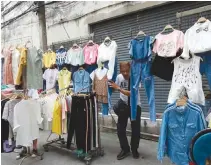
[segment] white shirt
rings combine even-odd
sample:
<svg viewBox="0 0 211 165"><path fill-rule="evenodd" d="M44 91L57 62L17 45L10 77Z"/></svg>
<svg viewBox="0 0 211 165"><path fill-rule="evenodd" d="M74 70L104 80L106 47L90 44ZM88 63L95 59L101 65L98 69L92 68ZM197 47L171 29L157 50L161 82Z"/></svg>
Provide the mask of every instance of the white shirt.
<svg viewBox="0 0 211 165"><path fill-rule="evenodd" d="M18 72L18 68L20 60L20 53L16 48L14 51L13 49L12 56L12 70L14 83L15 85L16 81L15 83L16 79Z"/></svg>
<svg viewBox="0 0 211 165"><path fill-rule="evenodd" d="M113 74L114 72L115 60L117 48L117 45L115 41L111 41L110 45L108 45L108 46L103 43L99 46L98 51L98 56L97 61L98 67L102 62L109 61L108 65L109 69L107 75L108 79L112 79Z"/></svg>
<svg viewBox="0 0 211 165"><path fill-rule="evenodd" d="M125 79L122 74L119 74L116 79L116 84L122 88L122 89L127 90L128 90L128 80ZM127 96L120 92L120 99L122 99L127 105L128 103L128 96ZM140 106L141 105L140 94L139 89L138 91L138 105ZM141 84L140 82L139 88L141 88Z"/></svg>
<svg viewBox="0 0 211 165"><path fill-rule="evenodd" d="M17 132L16 141L16 145L27 146L25 147L30 146L33 144L33 140L38 139L39 137L39 125L42 121L43 120L41 116L41 107L39 103L37 101L33 100L21 100L14 108L14 126L13 131L16 132Z"/></svg>
<svg viewBox="0 0 211 165"><path fill-rule="evenodd" d="M46 81L46 88L47 90L51 89L55 87L56 81L58 78L59 71L56 69L49 69L45 70L45 71L43 75L43 79L47 80Z"/></svg>
<svg viewBox="0 0 211 165"><path fill-rule="evenodd" d="M41 128L45 130L51 130L51 123L53 116L54 104L58 96L58 95L59 94L56 93L52 94L43 98L42 98L38 100L41 105L41 111L43 119L44 119L42 125L41 123Z"/></svg>
<svg viewBox="0 0 211 165"><path fill-rule="evenodd" d="M196 23L190 28L186 31L184 39L184 47L183 52L181 56L186 59L190 58L189 57L189 51L194 54L197 53L201 53L206 52L211 50L211 40L210 42L211 36L211 23L208 19L206 22L202 23Z"/></svg>
<svg viewBox="0 0 211 165"><path fill-rule="evenodd" d="M90 77L93 81L94 80L94 76L98 76L96 77L100 80L107 74L108 70L109 69L103 68L104 69L99 68L95 69L90 75Z"/></svg>

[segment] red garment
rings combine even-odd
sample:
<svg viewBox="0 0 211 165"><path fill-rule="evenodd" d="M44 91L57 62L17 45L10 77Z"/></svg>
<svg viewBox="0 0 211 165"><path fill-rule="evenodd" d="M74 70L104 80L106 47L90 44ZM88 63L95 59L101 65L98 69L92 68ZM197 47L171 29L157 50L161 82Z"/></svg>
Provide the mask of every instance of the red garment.
<svg viewBox="0 0 211 165"><path fill-rule="evenodd" d="M195 165L193 162L189 162L189 165Z"/></svg>

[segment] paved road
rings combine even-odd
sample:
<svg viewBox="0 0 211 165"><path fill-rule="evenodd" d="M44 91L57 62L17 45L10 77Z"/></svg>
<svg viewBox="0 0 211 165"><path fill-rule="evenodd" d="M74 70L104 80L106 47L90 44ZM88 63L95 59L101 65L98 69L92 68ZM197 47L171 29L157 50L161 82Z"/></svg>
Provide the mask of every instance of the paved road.
<svg viewBox="0 0 211 165"><path fill-rule="evenodd" d="M104 148L105 153L104 157L99 157L93 160L91 164L94 165L149 165L161 165L161 163L156 159L157 149L157 143L155 142L144 140L141 139L140 143L140 147L139 150L140 154L144 156L144 159L142 159L134 160L131 155L125 159L120 161L116 160L116 156L120 150L118 140L116 134L112 133L102 133L101 135L102 139L102 143ZM76 156L62 150L54 148L50 148L49 152L45 152L44 156L44 160L40 161L40 160L36 158L37 159L30 158L24 161L22 165L84 165L85 163L78 160ZM4 165L18 165L20 162L20 160L15 160L16 154L17 153L6 153L8 154L3 153L2 155L1 153L1 164ZM40 134L40 138L41 136L39 143L40 148L43 150L42 146L45 142L46 139L49 134L50 133L46 132L41 131ZM170 163L168 159L167 158L163 161L162 165L169 165Z"/></svg>

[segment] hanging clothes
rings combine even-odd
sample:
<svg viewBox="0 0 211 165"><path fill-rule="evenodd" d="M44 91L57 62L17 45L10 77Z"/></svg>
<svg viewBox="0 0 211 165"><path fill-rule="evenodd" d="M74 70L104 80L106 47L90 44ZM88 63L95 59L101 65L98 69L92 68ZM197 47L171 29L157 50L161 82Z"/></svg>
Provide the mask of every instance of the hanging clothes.
<svg viewBox="0 0 211 165"><path fill-rule="evenodd" d="M13 78L12 65L12 52L9 50L3 50L3 55L5 59L4 72L4 84L14 84Z"/></svg>
<svg viewBox="0 0 211 165"><path fill-rule="evenodd" d="M164 34L160 33L157 35L156 34L155 41L153 47L153 51L156 55L154 60L152 64L151 71L152 74L162 79L167 81L171 81L172 79L174 68L174 64L172 63L173 59L181 55L184 43L184 36L183 32L178 30L174 30L174 31L168 34Z"/></svg>
<svg viewBox="0 0 211 165"><path fill-rule="evenodd" d="M57 50L56 53L56 63L59 71L60 70L61 70L64 63L65 63L66 57L67 52L65 48L61 48Z"/></svg>
<svg viewBox="0 0 211 165"><path fill-rule="evenodd" d="M21 85L22 82L24 85L22 85L26 87L26 72L27 56L27 49L25 48L21 48L19 49L18 49L20 53L20 60L19 64L17 77L16 80L16 84L14 85Z"/></svg>
<svg viewBox="0 0 211 165"><path fill-rule="evenodd" d="M14 123L13 125L14 117L14 109L15 105L21 101L20 99L13 99L15 100L10 100L5 104L4 109L2 116L2 120L3 119L7 121L8 121L11 127L14 128Z"/></svg>
<svg viewBox="0 0 211 165"><path fill-rule="evenodd" d="M201 109L198 105L196 109L196 107L193 103L189 102L188 102L186 106L182 107L180 107L176 106L176 100L175 102L167 107L163 115L158 146L158 151L157 156L158 160L162 161L163 157L166 155L170 158L171 162L172 162L178 165L188 165L191 160L189 156L189 150L192 138L200 131L206 128L206 126L204 122L205 120Z"/></svg>
<svg viewBox="0 0 211 165"><path fill-rule="evenodd" d="M3 55L1 53L1 85L4 84L4 65L5 59Z"/></svg>
<svg viewBox="0 0 211 165"><path fill-rule="evenodd" d="M12 69L13 75L14 85L16 83L16 79L18 74L18 68L20 60L20 51L18 49L14 49L12 52Z"/></svg>
<svg viewBox="0 0 211 165"><path fill-rule="evenodd" d="M38 99L39 104L40 102L41 108L41 112L43 120L43 121L40 126L40 128L47 131L51 130L52 126L53 113L54 107L54 103L55 103L58 96L58 94L56 93L52 93L54 94L48 95L43 98Z"/></svg>
<svg viewBox="0 0 211 165"><path fill-rule="evenodd" d="M67 143L67 148L70 148L72 140L72 139L75 132L76 137L76 141L77 149L82 151L82 153L88 153L90 150L99 146L98 131L98 118L97 113L98 113L97 109L97 105L95 96L91 94L90 96L81 97L79 96L72 96L72 108L71 113L69 117L69 125Z"/></svg>
<svg viewBox="0 0 211 165"><path fill-rule="evenodd" d="M59 98L58 98L55 103L54 106L53 116L52 123L52 132L57 134L60 135L62 134L62 106L60 102Z"/></svg>
<svg viewBox="0 0 211 165"><path fill-rule="evenodd" d="M201 57L199 58L202 58L202 61L200 61L200 71L201 75L205 75L207 77L208 83L210 89L211 91L211 51L203 53L198 53L194 55Z"/></svg>
<svg viewBox="0 0 211 165"><path fill-rule="evenodd" d="M43 75L42 68L42 53L41 51L36 49L35 47L30 47L32 48L28 48L27 53L27 85L27 89L41 89L43 88L43 84L42 75Z"/></svg>
<svg viewBox="0 0 211 165"><path fill-rule="evenodd" d="M172 103L177 99L178 99L183 89L185 88L187 92L189 99L195 103L203 105L205 105L205 98L204 93L202 87L202 78L199 71L200 59L199 57L195 56L193 56L192 59L188 60L183 60L179 58L174 59L174 71L171 88L169 93L168 102L168 103Z"/></svg>
<svg viewBox="0 0 211 165"><path fill-rule="evenodd" d="M43 75L43 79L46 80L46 90L52 89L55 88L56 82L57 78L58 80L58 76L59 72L58 69L54 68L56 69L49 69L45 70L44 74Z"/></svg>
<svg viewBox="0 0 211 165"><path fill-rule="evenodd" d="M97 62L98 66L100 66L104 63L108 64L106 65L108 66L104 65L108 70L108 73L107 74L108 80L110 80L114 77L113 76L117 71L115 67L116 56L117 50L117 45L115 41L110 41L112 42L108 45L104 43L101 44L98 49L98 55Z"/></svg>
<svg viewBox="0 0 211 165"><path fill-rule="evenodd" d="M130 41L129 46L129 53L130 55L132 60L131 65L131 73L130 84L131 94L130 98L131 108L131 121L136 120L137 107L138 101L138 94L139 86L140 82L143 82L148 99L148 101L150 108L150 120L154 122L156 121L155 99L154 92L154 78L150 72L152 63L151 58L151 52L152 54L151 48L153 41L152 37L148 36L145 36L143 40L134 39Z"/></svg>
<svg viewBox="0 0 211 165"><path fill-rule="evenodd" d="M80 47L79 47L75 49L73 48L71 48L68 50L65 62L67 64L71 64L73 66L78 66L78 65L80 66L84 64L84 60L83 49Z"/></svg>
<svg viewBox="0 0 211 165"><path fill-rule="evenodd" d="M18 103L17 103L14 109L14 126L13 131L17 133L16 140L16 146L20 145L22 146L29 147L33 144L33 140L38 139L39 137L39 124L41 124L43 119L41 116L41 109L40 105L37 101L33 100L22 100Z"/></svg>
<svg viewBox="0 0 211 165"><path fill-rule="evenodd" d="M43 60L42 58L43 62L43 66L46 68L50 68L52 66L50 65L56 64L56 53L52 51L47 51L47 52L43 54Z"/></svg>
<svg viewBox="0 0 211 165"><path fill-rule="evenodd" d="M71 79L71 71L70 73L67 69L63 69L59 72L58 77L59 90L66 88L70 85ZM61 93L65 93L67 91L65 90L63 91L59 92Z"/></svg>
<svg viewBox="0 0 211 165"><path fill-rule="evenodd" d="M208 20L204 21L206 22L200 23L196 23L190 28L186 31L184 39L184 48L183 52L181 56L185 59L189 59L189 52L192 54L202 53L211 51L211 44L210 40L211 36L211 22Z"/></svg>
<svg viewBox="0 0 211 165"><path fill-rule="evenodd" d="M42 58L43 62L43 66L46 68L50 68L52 66L50 65L56 64L56 53L52 51L47 51L47 52L43 54L43 60Z"/></svg>
<svg viewBox="0 0 211 165"><path fill-rule="evenodd" d="M92 72L90 76L93 81L93 89L96 93L97 99L98 102L103 103L108 103L108 90L107 75L108 69L104 68L103 69L100 68L96 69L96 70Z"/></svg>
<svg viewBox="0 0 211 165"><path fill-rule="evenodd" d="M79 70L75 72L72 79L73 81L73 89L74 93L83 92L90 92L90 83L91 85L89 73L87 72L83 69L81 71L79 68Z"/></svg>
<svg viewBox="0 0 211 165"><path fill-rule="evenodd" d="M96 64L98 55L98 49L99 45L97 44L90 45L88 44L84 47L83 51L85 64L92 65L92 64Z"/></svg>
<svg viewBox="0 0 211 165"><path fill-rule="evenodd" d="M3 119L1 119L1 153L4 152L3 145L4 141L7 140L8 140L9 134L9 122ZM2 101L1 102L1 117L3 114L5 105L9 100L10 99L6 99Z"/></svg>

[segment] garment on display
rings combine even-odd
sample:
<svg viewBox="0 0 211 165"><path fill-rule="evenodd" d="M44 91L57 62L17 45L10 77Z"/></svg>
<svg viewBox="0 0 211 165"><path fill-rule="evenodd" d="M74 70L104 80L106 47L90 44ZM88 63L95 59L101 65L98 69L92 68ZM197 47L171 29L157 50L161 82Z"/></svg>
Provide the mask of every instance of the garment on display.
<svg viewBox="0 0 211 165"><path fill-rule="evenodd" d="M59 72L61 70L64 63L65 63L67 51L66 50L62 45L60 48L60 50L59 48L56 52L56 62Z"/></svg>
<svg viewBox="0 0 211 165"><path fill-rule="evenodd" d="M27 57L26 74L27 72L26 76L27 88L25 89L42 89L43 87L43 83L42 74L43 76L42 67L42 53L39 49L38 51L34 46L27 49Z"/></svg>
<svg viewBox="0 0 211 165"><path fill-rule="evenodd" d="M211 36L211 24L210 20L206 19L200 19L204 21L202 21L201 22L199 18L199 22L197 22L191 27L186 31L184 39L184 48L183 52L181 56L185 59L189 59L189 52L192 54L203 53L211 51L211 44L210 40Z"/></svg>
<svg viewBox="0 0 211 165"><path fill-rule="evenodd" d="M188 60L183 60L179 58L174 59L174 71L171 88L169 93L168 102L168 103L172 103L177 99L178 99L180 94L184 88L186 89L189 99L195 103L202 105L205 105L205 98L204 93L202 87L202 77L199 71L200 63L200 57L194 56L192 59Z"/></svg>
<svg viewBox="0 0 211 165"><path fill-rule="evenodd" d="M50 68L51 65L56 64L56 53L54 52L50 49L48 49L48 51L43 54L43 64L45 68Z"/></svg>
<svg viewBox="0 0 211 165"><path fill-rule="evenodd" d="M72 78L73 84L73 89L74 93L83 92L90 92L91 85L89 73L83 69L80 69L74 73Z"/></svg>
<svg viewBox="0 0 211 165"><path fill-rule="evenodd" d="M71 82L71 72L68 71L67 68L64 67L59 73L58 76L58 80L59 88L60 90L69 86ZM60 92L64 93L67 92L65 91L67 90L64 90Z"/></svg>
<svg viewBox="0 0 211 165"><path fill-rule="evenodd" d="M150 108L150 120L154 122L156 121L155 99L154 92L154 78L150 71L151 69L151 65L152 61L151 60L152 56L151 52L152 53L151 49L152 49L153 38L149 36L145 36L143 40L139 40L135 39L131 40L129 46L129 53L132 60L131 65L131 77L130 81L131 91L131 99L130 97L131 103L131 121L136 120L136 115L138 99L138 94L139 86L140 82L143 82L148 99L148 101Z"/></svg>
<svg viewBox="0 0 211 165"><path fill-rule="evenodd" d="M163 115L161 128L159 140L157 158L161 161L165 155L169 155L168 156L172 162L178 165L183 165L188 164L192 160L189 156L189 150L191 141L194 136L200 131L206 129L206 124L204 116L201 108L190 101L188 99L187 102L179 105L176 100L173 104L168 105ZM180 103L182 103L181 100Z"/></svg>
<svg viewBox="0 0 211 165"><path fill-rule="evenodd" d="M59 72L57 68L51 68L53 69L49 69L45 70L44 74L43 75L43 79L47 80L46 81L46 89L48 90L54 88L55 88L57 79L58 79L58 76Z"/></svg>
<svg viewBox="0 0 211 165"><path fill-rule="evenodd" d="M85 64L92 65L92 64L96 64L98 55L98 51L99 45L92 42L88 42L87 46L86 44L84 48L83 47L84 60Z"/></svg>
<svg viewBox="0 0 211 165"><path fill-rule="evenodd" d="M83 49L81 47L74 45L76 46L74 46L68 50L65 61L66 64L71 64L73 66L78 66L78 65L80 66L84 64L84 60Z"/></svg>

